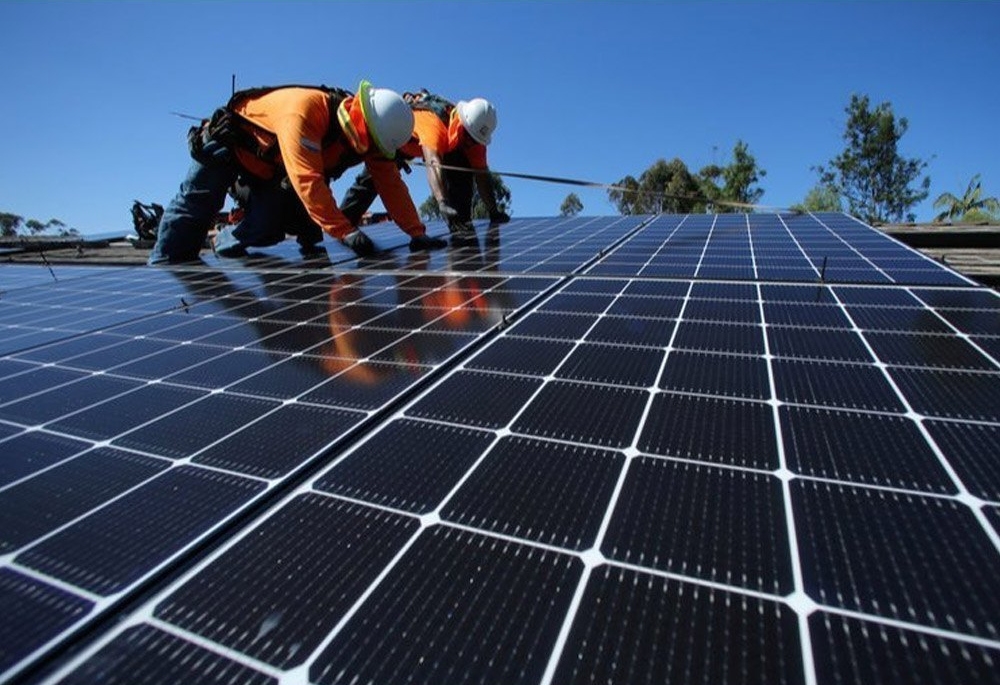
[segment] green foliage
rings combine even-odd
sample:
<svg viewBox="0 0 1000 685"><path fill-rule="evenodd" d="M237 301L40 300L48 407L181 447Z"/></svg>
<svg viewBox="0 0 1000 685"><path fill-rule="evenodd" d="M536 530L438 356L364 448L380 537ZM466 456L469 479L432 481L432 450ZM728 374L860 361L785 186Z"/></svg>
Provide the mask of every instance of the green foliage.
<svg viewBox="0 0 1000 685"><path fill-rule="evenodd" d="M811 189L805 197L802 203L798 204L792 205L791 209L804 212L838 212L843 211L843 207L841 199L835 188L828 185L818 184Z"/></svg>
<svg viewBox="0 0 1000 685"><path fill-rule="evenodd" d="M17 237L19 229L23 226L33 235L52 234L62 236L72 236L79 235L77 229L67 227L65 223L57 219L52 219L44 223L35 219L26 220L18 215L6 212L0 212L0 237Z"/></svg>
<svg viewBox="0 0 1000 685"><path fill-rule="evenodd" d="M574 193L569 193L560 206L560 215L564 217L570 217L575 216L581 212L583 208L583 204L580 198Z"/></svg>
<svg viewBox="0 0 1000 685"><path fill-rule="evenodd" d="M991 212L980 209L972 209L965 212L960 218L958 222L969 224L992 223L996 223L1000 222L1000 212Z"/></svg>
<svg viewBox="0 0 1000 685"><path fill-rule="evenodd" d="M669 162L659 159L636 179L630 175L617 182L618 187L608 191L609 199L622 214L671 213L683 213L743 211L739 208L732 208L720 203L725 201L756 204L765 192L757 185L767 172L760 168L746 143L740 140L734 146L732 160L726 166L712 165L705 166L694 176L682 160L676 158Z"/></svg>
<svg viewBox="0 0 1000 685"><path fill-rule="evenodd" d="M951 222L958 221L973 223L988 221L995 221L1000 219L1000 201L995 197L983 197L980 178L980 174L976 174L972 178L961 198L947 192L940 195L934 202L934 208L945 208L935 217L934 222L947 221Z"/></svg>
<svg viewBox="0 0 1000 685"><path fill-rule="evenodd" d="M764 190L756 185L767 172L758 166L755 158L749 151L748 145L743 140L738 140L733 149L733 159L721 172L724 183L721 189L721 200L751 204L756 204L764 194ZM743 211L738 209L730 211Z"/></svg>
<svg viewBox="0 0 1000 685"><path fill-rule="evenodd" d="M904 117L896 118L890 103L884 102L872 108L867 95L852 95L850 103L845 109L847 120L844 135L846 149L824 166L814 167L819 172L821 184L830 186L847 202L850 212L871 223L882 223L915 218L909 209L927 197L930 180L926 175L915 188L911 187L927 166L927 162L918 158L905 158L898 152L899 141L909 128L908 120Z"/></svg>
<svg viewBox="0 0 1000 685"><path fill-rule="evenodd" d="M497 210L511 215L512 194L510 190L499 175L491 173L490 178L496 203ZM472 219L489 219L490 213L485 203L479 196L478 190L474 183L474 190L471 215Z"/></svg>
<svg viewBox="0 0 1000 685"><path fill-rule="evenodd" d="M498 210L503 211L509 214L512 200L512 193L500 176L491 173L490 175ZM441 220L442 216L436 200L433 196L428 196L418 208L419 215L426 221ZM474 182L471 216L474 219L484 219L489 218L489 211L479 195Z"/></svg>
<svg viewBox="0 0 1000 685"><path fill-rule="evenodd" d="M659 159L639 176L638 180L631 176L627 176L616 183L617 188L608 190L609 198L621 214L683 213L704 212L706 205L701 192L698 180L692 176L684 162L677 158L669 162Z"/></svg>
<svg viewBox="0 0 1000 685"><path fill-rule="evenodd" d="M4 212L0 212L0 237L12 237L17 235L17 232L23 221L23 217L10 213Z"/></svg>
<svg viewBox="0 0 1000 685"><path fill-rule="evenodd" d="M442 217L436 200L432 195L427 197L425 201L418 207L418 211L422 219L426 221L440 220Z"/></svg>

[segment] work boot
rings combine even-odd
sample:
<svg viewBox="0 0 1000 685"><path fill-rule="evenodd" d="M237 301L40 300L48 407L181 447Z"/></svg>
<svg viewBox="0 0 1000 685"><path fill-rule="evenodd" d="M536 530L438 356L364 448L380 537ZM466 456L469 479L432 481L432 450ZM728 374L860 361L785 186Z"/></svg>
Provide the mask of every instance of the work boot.
<svg viewBox="0 0 1000 685"><path fill-rule="evenodd" d="M446 247L448 243L444 239L436 238L423 234L424 235L413 236L410 241L409 248L411 252L423 250L434 250Z"/></svg>
<svg viewBox="0 0 1000 685"><path fill-rule="evenodd" d="M368 257L373 255L376 250L374 244L368 236L360 230L356 230L343 237L340 242L355 252L360 257Z"/></svg>
<svg viewBox="0 0 1000 685"><path fill-rule="evenodd" d="M246 256L247 251L244 245L234 236L232 227L226 227L219 230L216 234L213 240L213 249L216 255L227 258L236 258Z"/></svg>
<svg viewBox="0 0 1000 685"><path fill-rule="evenodd" d="M302 255L307 256L317 255L327 253L321 243L316 243L310 244L299 242L299 250Z"/></svg>

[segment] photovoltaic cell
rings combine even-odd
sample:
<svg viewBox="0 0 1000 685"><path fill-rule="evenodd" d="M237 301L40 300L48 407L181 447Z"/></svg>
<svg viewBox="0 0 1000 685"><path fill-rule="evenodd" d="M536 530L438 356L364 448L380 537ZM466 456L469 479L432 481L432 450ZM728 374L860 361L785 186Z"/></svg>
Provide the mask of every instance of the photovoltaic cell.
<svg viewBox="0 0 1000 685"><path fill-rule="evenodd" d="M310 680L320 684L347 682L396 682L404 678L420 682L480 683L493 682L536 682L541 678L583 566L573 557L440 526L421 535L360 609L325 648L310 668Z"/></svg>
<svg viewBox="0 0 1000 685"><path fill-rule="evenodd" d="M198 535L263 489L262 484L235 476L192 467L181 467L167 472L17 556L18 563L101 595L118 592L137 580Z"/></svg>
<svg viewBox="0 0 1000 685"><path fill-rule="evenodd" d="M1000 610L999 599L976 591L1000 573L1000 557L967 506L945 499L858 488L836 484L795 481L792 494L798 528L806 592L818 602L888 618L997 639L995 618Z"/></svg>
<svg viewBox="0 0 1000 685"><path fill-rule="evenodd" d="M626 447L633 437L646 401L646 394L640 390L557 381L546 384L532 400L511 427L513 431L537 436L610 447Z"/></svg>
<svg viewBox="0 0 1000 685"><path fill-rule="evenodd" d="M1000 373L986 373L958 370L939 370L889 367L890 374L914 410L929 416L987 421L996 423L1000 421Z"/></svg>
<svg viewBox="0 0 1000 685"><path fill-rule="evenodd" d="M992 371L997 369L996 365L964 340L952 336L930 335L907 333L878 333L872 332L865 335L878 358L886 364L932 368L962 369Z"/></svg>
<svg viewBox="0 0 1000 685"><path fill-rule="evenodd" d="M6 291L0 306L0 412L20 413L0 421L0 512L9 511L0 531L29 531L0 567L43 598L62 592L84 609L45 615L48 598L0 612L0 635L14 635L1 678L51 658L44 646L65 638L79 652L45 682L273 682L278 674L320 682L813 682L980 681L1000 645L987 588L996 571L1000 511L994 471L1000 298L843 214L517 219L469 244L431 253L385 253L360 261L334 243L326 260L302 260L289 242L244 261L207 258L207 266L164 269L90 269L62 282L44 278ZM114 604L90 605L94 594L132 599L145 578L150 596L134 615L113 616ZM392 226L373 226L379 246L405 246L406 238ZM89 647L68 631L105 616ZM19 626L32 618L43 628L36 639Z"/></svg>
<svg viewBox="0 0 1000 685"><path fill-rule="evenodd" d="M790 469L801 475L850 482L887 486L931 492L955 494L957 490L915 422L904 417L803 407L782 407L780 411L785 452Z"/></svg>
<svg viewBox="0 0 1000 685"><path fill-rule="evenodd" d="M416 520L316 495L303 496L271 518L253 536L247 537L157 606L156 617L284 669L302 663L417 528Z"/></svg>
<svg viewBox="0 0 1000 685"><path fill-rule="evenodd" d="M171 458L184 458L243 427L246 423L277 407L278 403L226 394L213 394L163 417L156 421L112 441L113 445L136 449Z"/></svg>
<svg viewBox="0 0 1000 685"><path fill-rule="evenodd" d="M654 384L663 354L658 350L584 343L578 346L565 361L556 374L560 378L583 381L641 387L648 387Z"/></svg>
<svg viewBox="0 0 1000 685"><path fill-rule="evenodd" d="M676 350L668 355L660 384L660 389L694 393L758 399L766 399L769 395L767 367L766 361L761 357L738 355L726 355Z"/></svg>
<svg viewBox="0 0 1000 685"><path fill-rule="evenodd" d="M766 469L778 468L778 459L772 412L769 406L762 403L668 393L659 393L654 398L645 426L638 444L640 450L654 454L694 460Z"/></svg>
<svg viewBox="0 0 1000 685"><path fill-rule="evenodd" d="M775 359L772 365L775 381L775 387L778 398L787 402L846 408L875 410L889 412L904 412L904 406L881 370L872 364L843 363L793 359Z"/></svg>
<svg viewBox="0 0 1000 685"><path fill-rule="evenodd" d="M1000 462L996 459L1000 451L1000 426L992 425L931 420L923 423L929 433L965 486L972 494L987 500L1000 501Z"/></svg>
<svg viewBox="0 0 1000 685"><path fill-rule="evenodd" d="M422 401L407 411L407 415L468 424L479 427L498 428L507 425L517 412L532 395L541 384L540 380L529 378L469 371L457 374L447 380Z"/></svg>
<svg viewBox="0 0 1000 685"><path fill-rule="evenodd" d="M792 590L791 564L780 483L777 479L763 474L643 457L632 462L602 549L608 558L651 568L722 583L785 595Z"/></svg>
<svg viewBox="0 0 1000 685"><path fill-rule="evenodd" d="M277 685L278 680L181 638L147 625L129 629L99 650L94 659L59 681L63 685L87 685L96 681L111 685L152 685L164 683L164 676L176 682L196 682L208 685L227 685L233 683L244 683L248 685Z"/></svg>
<svg viewBox="0 0 1000 685"><path fill-rule="evenodd" d="M515 437L503 438L449 501L441 515L444 519L486 530L572 549L583 549L592 545L625 459L615 452Z"/></svg>
<svg viewBox="0 0 1000 685"><path fill-rule="evenodd" d="M818 611L809 618L819 684L824 685L852 682L899 684L918 682L930 685L947 685L955 683L987 683L996 681L996 666L1000 658L1000 650L934 635Z"/></svg>
<svg viewBox="0 0 1000 685"><path fill-rule="evenodd" d="M169 465L163 460L130 454L102 447L44 471L33 478L16 483L2 493L0 500L0 519L4 524L0 529L0 552L11 552L41 537L157 474Z"/></svg>
<svg viewBox="0 0 1000 685"><path fill-rule="evenodd" d="M0 571L0 605L6 618L0 625L0 668L6 670L36 649L53 639L89 612L94 603L3 567Z"/></svg>
<svg viewBox="0 0 1000 685"><path fill-rule="evenodd" d="M610 566L597 567L589 581L556 673L555 682L581 685L597 682L618 682L648 685L667 682L704 683L770 683L788 685L804 682L795 614L782 604Z"/></svg>
<svg viewBox="0 0 1000 685"><path fill-rule="evenodd" d="M423 513L433 510L453 488L492 442L494 436L487 432L409 419L400 419L389 424L340 462L316 483L316 489L394 508Z"/></svg>
<svg viewBox="0 0 1000 685"><path fill-rule="evenodd" d="M32 431L22 433L0 444L0 451L4 455L0 462L0 486L4 486L62 461L83 451L89 447L87 443L40 431ZM18 431L14 427L0 426L0 430L4 431L3 438Z"/></svg>

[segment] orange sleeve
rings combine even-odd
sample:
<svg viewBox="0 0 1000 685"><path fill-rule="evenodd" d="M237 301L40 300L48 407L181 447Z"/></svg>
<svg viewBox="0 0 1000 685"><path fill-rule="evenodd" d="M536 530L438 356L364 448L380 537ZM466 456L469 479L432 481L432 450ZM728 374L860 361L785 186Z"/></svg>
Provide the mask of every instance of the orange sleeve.
<svg viewBox="0 0 1000 685"><path fill-rule="evenodd" d="M365 158L366 167L370 173L376 189L393 221L409 235L415 236L424 234L426 230L420 219L407 188L401 177L395 161L386 159L369 154Z"/></svg>
<svg viewBox="0 0 1000 685"><path fill-rule="evenodd" d="M448 131L443 122L433 112L424 110L414 110L414 133L419 140L421 146L430 148L441 157L448 152Z"/></svg>
<svg viewBox="0 0 1000 685"><path fill-rule="evenodd" d="M349 221L338 208L324 174L324 164L321 148L323 135L328 123L329 113L311 107L307 112L291 112L282 117L276 126L276 134L284 166L290 182L311 218L328 234L339 239L354 230Z"/></svg>

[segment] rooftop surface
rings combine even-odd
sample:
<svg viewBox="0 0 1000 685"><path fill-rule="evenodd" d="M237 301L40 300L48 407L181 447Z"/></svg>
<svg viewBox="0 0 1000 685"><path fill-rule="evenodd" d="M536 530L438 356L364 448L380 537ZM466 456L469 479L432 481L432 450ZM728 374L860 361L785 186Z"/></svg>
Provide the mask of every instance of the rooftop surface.
<svg viewBox="0 0 1000 685"><path fill-rule="evenodd" d="M381 255L360 261L334 243L321 258L302 258L290 242L239 261L206 257L190 267L3 264L0 276L0 681L58 683L697 683L998 682L1000 538L1000 296L844 214L521 218L497 230L479 229L479 243L412 255L394 226L372 227Z"/></svg>

